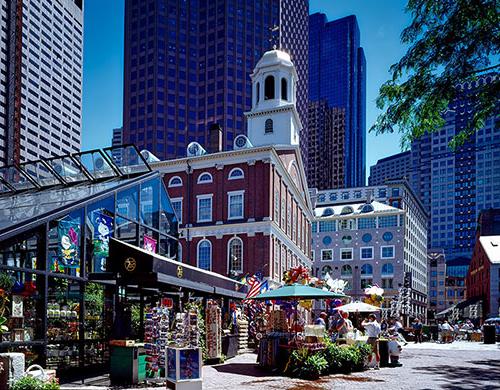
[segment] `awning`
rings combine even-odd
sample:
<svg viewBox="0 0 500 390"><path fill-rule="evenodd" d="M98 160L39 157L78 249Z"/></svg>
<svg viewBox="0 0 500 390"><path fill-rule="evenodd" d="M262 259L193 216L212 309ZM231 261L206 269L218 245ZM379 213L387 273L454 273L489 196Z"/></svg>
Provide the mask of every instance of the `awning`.
<svg viewBox="0 0 500 390"><path fill-rule="evenodd" d="M177 289L182 288L208 295L214 295L240 299L244 299L246 295L247 285L214 272L203 270L193 266L179 262L145 250L119 240L112 238L110 244L108 264L114 274L121 283L128 283L145 287L165 287Z"/></svg>

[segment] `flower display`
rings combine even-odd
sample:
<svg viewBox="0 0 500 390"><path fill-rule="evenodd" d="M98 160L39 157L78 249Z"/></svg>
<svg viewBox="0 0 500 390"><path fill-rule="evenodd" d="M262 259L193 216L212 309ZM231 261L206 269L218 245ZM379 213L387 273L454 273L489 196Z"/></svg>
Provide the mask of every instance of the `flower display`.
<svg viewBox="0 0 500 390"><path fill-rule="evenodd" d="M364 300L365 303L380 307L384 299L383 297L384 289L383 289L376 285L372 286L370 286L366 288L365 288L364 292L366 296Z"/></svg>

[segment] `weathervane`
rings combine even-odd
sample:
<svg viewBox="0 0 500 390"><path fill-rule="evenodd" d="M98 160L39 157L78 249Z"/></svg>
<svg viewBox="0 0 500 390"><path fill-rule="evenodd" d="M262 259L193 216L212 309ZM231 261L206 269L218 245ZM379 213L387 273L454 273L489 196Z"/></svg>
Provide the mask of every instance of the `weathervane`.
<svg viewBox="0 0 500 390"><path fill-rule="evenodd" d="M271 32L271 37L269 38L269 42L272 43L274 42L273 46L272 46L275 51L278 47L281 50L281 26L277 25L272 26L274 27L269 27L269 31ZM274 34L277 30L278 32L278 46L276 44L275 40L275 36Z"/></svg>

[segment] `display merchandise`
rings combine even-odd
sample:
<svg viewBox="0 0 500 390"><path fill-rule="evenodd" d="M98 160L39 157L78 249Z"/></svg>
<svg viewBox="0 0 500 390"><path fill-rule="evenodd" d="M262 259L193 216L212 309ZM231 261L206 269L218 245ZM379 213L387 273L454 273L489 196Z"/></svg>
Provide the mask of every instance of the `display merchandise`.
<svg viewBox="0 0 500 390"><path fill-rule="evenodd" d="M164 306L159 306L155 307L148 307L145 311L145 320L144 347L146 351L146 375L150 378L159 376L162 370L165 366L165 348L167 344L169 333L169 310Z"/></svg>
<svg viewBox="0 0 500 390"><path fill-rule="evenodd" d="M221 357L222 351L222 338L221 309L216 300L208 300L206 308L206 342L207 354L209 359L216 359Z"/></svg>
<svg viewBox="0 0 500 390"><path fill-rule="evenodd" d="M175 384L175 389L202 390L202 353L200 348L193 348L189 347L185 348L181 348L167 347L167 381ZM169 387L167 383L167 388Z"/></svg>
<svg viewBox="0 0 500 390"><path fill-rule="evenodd" d="M183 313L177 313L175 319L175 323L170 341L169 346L181 348L182 347L198 347L200 334L198 320L198 309L193 308L188 311Z"/></svg>

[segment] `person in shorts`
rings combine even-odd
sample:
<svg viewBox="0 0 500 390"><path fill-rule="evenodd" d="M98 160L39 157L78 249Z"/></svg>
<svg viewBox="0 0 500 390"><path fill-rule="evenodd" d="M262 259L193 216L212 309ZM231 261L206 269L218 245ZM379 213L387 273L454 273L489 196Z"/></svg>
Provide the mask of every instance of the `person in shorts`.
<svg viewBox="0 0 500 390"><path fill-rule="evenodd" d="M361 325L365 328L368 337L367 342L372 348L372 353L370 356L370 364L373 358L373 353L375 354L376 364L375 369L378 370L379 366L380 358L378 344L378 340L381 332L381 328L374 314L370 314L367 319L364 320Z"/></svg>

